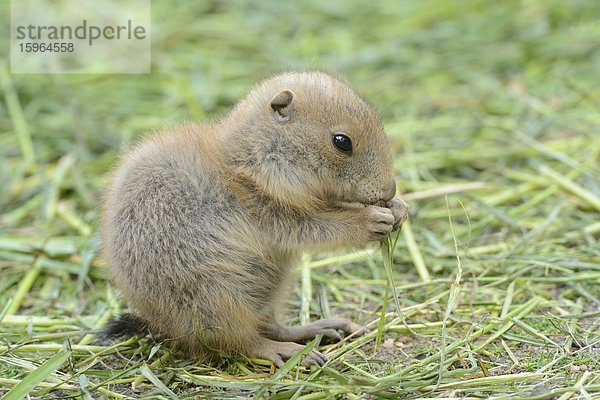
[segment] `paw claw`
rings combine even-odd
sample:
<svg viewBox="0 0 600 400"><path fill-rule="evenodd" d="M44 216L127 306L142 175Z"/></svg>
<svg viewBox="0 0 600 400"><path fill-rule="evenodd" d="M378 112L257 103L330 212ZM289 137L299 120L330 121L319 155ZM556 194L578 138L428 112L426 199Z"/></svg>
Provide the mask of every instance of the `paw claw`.
<svg viewBox="0 0 600 400"><path fill-rule="evenodd" d="M271 361L277 368L281 368L285 363L288 360L301 350L305 348L305 346L291 342L279 342L266 339L260 348L256 349L253 355L254 356ZM326 356L316 350L312 349L302 360L300 365L307 366L316 365L320 366L324 365L327 360Z"/></svg>
<svg viewBox="0 0 600 400"><path fill-rule="evenodd" d="M279 368L283 367L284 363L284 362L280 355L276 354L271 361L274 363L277 368Z"/></svg>
<svg viewBox="0 0 600 400"><path fill-rule="evenodd" d="M301 364L306 367L309 367L313 365L317 365L317 366L321 367L328 361L327 357L323 354L315 350L312 350L311 352L307 354L307 356L303 359Z"/></svg>
<svg viewBox="0 0 600 400"><path fill-rule="evenodd" d="M350 333L356 336L361 336L369 332L368 328L358 324L351 321L350 320L349 327L349 333Z"/></svg>
<svg viewBox="0 0 600 400"><path fill-rule="evenodd" d="M336 329L324 329L320 332L325 337L333 340L337 340L338 341L342 339L342 337Z"/></svg>
<svg viewBox="0 0 600 400"><path fill-rule="evenodd" d="M396 231L401 225L409 216L409 207L407 203L402 200L398 198L394 198L387 202L387 207L391 210L393 217L394 215L393 231Z"/></svg>

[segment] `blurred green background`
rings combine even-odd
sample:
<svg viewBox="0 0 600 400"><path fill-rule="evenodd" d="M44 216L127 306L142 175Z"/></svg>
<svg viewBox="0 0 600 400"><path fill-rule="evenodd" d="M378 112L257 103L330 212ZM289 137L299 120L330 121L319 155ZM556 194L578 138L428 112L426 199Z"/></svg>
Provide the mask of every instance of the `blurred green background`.
<svg viewBox="0 0 600 400"><path fill-rule="evenodd" d="M561 107L597 89L600 66L600 4L595 1L425 1L311 1L301 2L253 1L152 1L152 73L148 75L13 75L12 79L34 144L36 162L45 163L72 151L92 172L100 172L107 166L101 162L108 160L131 138L144 132L186 119L201 120L221 115L258 80L281 70L316 68L339 74L375 105L392 128L390 133L401 135L410 130L419 150L461 147L478 138L481 129L497 129L494 145L510 141L510 133L486 124L485 116L520 115L524 121L533 118L555 120L554 113L570 113ZM20 152L11 117L4 101L0 110L1 154L3 162L19 161ZM561 115L561 121L578 123L560 128L583 128L595 115ZM593 104L583 101L582 107L593 109ZM7 11L8 1L1 6ZM432 124L419 124L432 119Z"/></svg>
<svg viewBox="0 0 600 400"><path fill-rule="evenodd" d="M2 228L42 227L44 236L61 232L67 227L52 218L58 200L68 202L66 207L92 227L98 212L98 199L117 154L137 136L187 120L209 120L221 116L258 81L276 72L292 69L322 69L343 77L381 111L395 153L399 187L404 192L426 189L442 182L473 180L500 180L499 169L515 162L511 157L525 154L532 141L573 137L558 144L562 151L586 158L594 156L586 141L598 135L600 47L599 1L372 1L287 2L265 1L159 1L152 1L152 74L142 75L84 75L4 74L0 119L0 213L8 212L41 194L28 210L2 218ZM48 190L58 160L70 153L64 168L69 179ZM33 167L24 164L23 149L33 155ZM8 15L8 2L1 3L3 14ZM5 34L2 47L9 45Z"/></svg>

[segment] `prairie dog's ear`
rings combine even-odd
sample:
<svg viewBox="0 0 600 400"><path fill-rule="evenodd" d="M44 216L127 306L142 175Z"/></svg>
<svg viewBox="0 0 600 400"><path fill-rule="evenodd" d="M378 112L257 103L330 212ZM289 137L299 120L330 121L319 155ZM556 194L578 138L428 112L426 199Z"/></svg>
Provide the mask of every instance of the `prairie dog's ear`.
<svg viewBox="0 0 600 400"><path fill-rule="evenodd" d="M290 89L285 89L273 97L270 102L270 106L274 116L278 122L286 122L290 120L293 107L295 99L295 95Z"/></svg>

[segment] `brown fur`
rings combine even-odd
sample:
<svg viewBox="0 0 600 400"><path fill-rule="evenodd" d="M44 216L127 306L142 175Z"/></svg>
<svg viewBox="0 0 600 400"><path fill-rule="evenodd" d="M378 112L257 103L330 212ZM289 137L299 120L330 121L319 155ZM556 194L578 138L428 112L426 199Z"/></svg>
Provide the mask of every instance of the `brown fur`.
<svg viewBox="0 0 600 400"><path fill-rule="evenodd" d="M215 350L269 359L279 365L303 347L293 342L309 339L320 333L332 338L339 338L338 330L353 332L361 327L345 319L322 320L302 327L285 327L276 322L275 313L286 289L291 268L302 252L336 248L379 240L398 227L407 216L407 205L394 197L395 189L391 159L382 126L375 111L341 81L321 72L295 72L280 75L262 82L222 120L212 124L188 124L152 135L139 143L122 157L107 189L102 224L103 251L111 280L122 292L151 332L160 333L196 355L206 355ZM351 156L340 151L332 145L332 133L343 132L353 139L353 151ZM326 358L314 350L304 362L322 364Z"/></svg>

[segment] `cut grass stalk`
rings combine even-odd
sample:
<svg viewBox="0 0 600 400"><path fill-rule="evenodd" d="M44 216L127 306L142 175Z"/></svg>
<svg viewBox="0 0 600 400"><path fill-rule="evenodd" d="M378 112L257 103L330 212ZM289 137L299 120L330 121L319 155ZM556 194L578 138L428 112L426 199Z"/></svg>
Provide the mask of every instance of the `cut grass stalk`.
<svg viewBox="0 0 600 400"><path fill-rule="evenodd" d="M34 387L50 389L55 390L61 390L77 392L79 391L79 388L70 384L59 384L44 382L38 382ZM7 378L0 377L0 387L14 387L23 381L19 379ZM2 400L7 400L6 395Z"/></svg>
<svg viewBox="0 0 600 400"><path fill-rule="evenodd" d="M60 237L43 238L21 237L0 237L0 250L18 251L24 253L30 253L43 252L50 256L67 255L71 255L76 252L79 246L85 242L84 238L69 236L64 236Z"/></svg>
<svg viewBox="0 0 600 400"><path fill-rule="evenodd" d="M538 169L540 173L546 176L554 181L564 189L583 200L597 211L600 211L600 198L599 198L591 192L576 183L567 177L565 177L546 165L540 165Z"/></svg>
<svg viewBox="0 0 600 400"><path fill-rule="evenodd" d="M27 120L25 117L9 72L5 62L0 61L0 83L4 96L5 101L13 126L18 138L23 159L24 165L31 166L35 161L34 148Z"/></svg>
<svg viewBox="0 0 600 400"><path fill-rule="evenodd" d="M65 346L56 354L45 362L38 368L31 372L11 389L4 398L4 400L18 400L29 394L37 385L52 374L71 356L71 352Z"/></svg>
<svg viewBox="0 0 600 400"><path fill-rule="evenodd" d="M84 317L80 319L76 318L66 318L62 319L43 316L23 315L7 315L3 318L2 323L7 326L21 326L44 327L49 327L57 325L63 325L61 326L70 325L77 326L77 323L84 321L84 322L93 321L95 316Z"/></svg>
<svg viewBox="0 0 600 400"><path fill-rule="evenodd" d="M309 257L306 255L304 255L301 260L300 271L301 269L301 289L300 304L299 317L301 326L310 322L310 303L312 299L312 288L311 269L309 266Z"/></svg>
<svg viewBox="0 0 600 400"><path fill-rule="evenodd" d="M45 201L43 204L43 215L48 220L54 219L58 203L59 191L68 172L76 164L76 157L71 154L67 154L58 161L56 171L51 180L46 192Z"/></svg>
<svg viewBox="0 0 600 400"><path fill-rule="evenodd" d="M404 325L410 330L406 324L406 317L402 311L396 285L394 281L393 266L393 257L395 248L398 242L400 232L398 232L393 240L389 234L386 238L380 245L383 263L387 278L386 283L386 287L384 295L382 311L378 326L376 344L380 344L385 324L385 314L387 311L387 306L389 294L391 291L397 316Z"/></svg>
<svg viewBox="0 0 600 400"><path fill-rule="evenodd" d="M439 385L439 387L425 386L417 389L423 392L432 391L436 389L459 389L475 388L480 390L490 386L509 385L517 384L521 382L532 381L538 381L545 376L543 375L545 374L524 372L526 373L511 374L507 375L484 377L465 380L461 380L457 382L444 383Z"/></svg>
<svg viewBox="0 0 600 400"><path fill-rule="evenodd" d="M28 344L12 346L0 345L0 352L7 352L9 351L14 354L41 353L56 353L62 349L62 345L58 343L49 343L47 344ZM71 352L75 355L86 355L92 353L99 353L104 352L103 354L107 354L106 352L107 348L103 346L91 345L71 345ZM119 350L117 346L109 348L111 354L116 352Z"/></svg>
<svg viewBox="0 0 600 400"><path fill-rule="evenodd" d="M517 129L514 133L518 139L550 158L555 159L572 168L575 169L581 168L581 163L568 155L562 151L550 148L543 143L518 130Z"/></svg>
<svg viewBox="0 0 600 400"><path fill-rule="evenodd" d="M584 388L584 384L590 377L591 373L589 371L585 371L581 377L574 386L572 390L567 391L560 396L557 400L566 400L570 399L573 395L578 394L582 396L582 398L591 398Z"/></svg>
<svg viewBox="0 0 600 400"><path fill-rule="evenodd" d="M169 398L173 399L177 399L179 397L165 385L152 371L145 362L140 368L140 371L144 377L145 377L158 389Z"/></svg>
<svg viewBox="0 0 600 400"><path fill-rule="evenodd" d="M476 347L475 347L474 351L477 352L481 350L509 330L513 325L515 320L521 319L526 316L536 307L543 301L540 297L532 299L523 306L518 307L519 313L508 312L504 317L499 318L499 321L492 323L497 330L491 335L482 343ZM498 322L502 320L502 323Z"/></svg>
<svg viewBox="0 0 600 400"><path fill-rule="evenodd" d="M421 280L428 283L431 279L430 275L423 257L418 245L417 244L411 226L410 220L406 220L402 226L402 233L408 250L416 270Z"/></svg>
<svg viewBox="0 0 600 400"><path fill-rule="evenodd" d="M445 369L444 371L446 352L446 346L448 338L447 326L451 315L454 310L458 305L460 292L462 273L463 270L461 260L458 249L458 243L454 231L452 220L450 213L448 213L448 219L450 230L454 244L455 255L457 263L457 267L454 280L450 288L446 308L442 322L441 339L440 352L439 350L440 359L437 385L441 384L442 376L444 375ZM448 196L445 197L446 209L450 211Z"/></svg>
<svg viewBox="0 0 600 400"><path fill-rule="evenodd" d="M151 363L149 367L151 369L157 369L167 365L167 363L171 358L172 357L170 353L166 352L161 356ZM145 375L143 373L142 376L137 377L136 379L132 381L132 386L134 390L141 384L144 380Z"/></svg>
<svg viewBox="0 0 600 400"><path fill-rule="evenodd" d="M466 192L486 188L487 184L484 182L467 182L463 183L440 186L427 190L416 192L411 192L403 194L400 196L403 200L408 202L410 201L419 200L437 197L441 197L449 194Z"/></svg>
<svg viewBox="0 0 600 400"><path fill-rule="evenodd" d="M505 297L500 315L500 319L501 318L505 317L507 313L508 313L513 300L514 290L516 282L516 280L512 280L514 281L511 281L507 288Z"/></svg>
<svg viewBox="0 0 600 400"><path fill-rule="evenodd" d="M384 327L386 332L394 332L404 334L413 334L417 332L423 333L426 332L432 334L439 331L445 323L447 327L454 325L453 321L434 321L426 323L417 323L401 325L393 324L388 324Z"/></svg>
<svg viewBox="0 0 600 400"><path fill-rule="evenodd" d="M484 147L480 148L475 152L470 149L455 149L451 152L440 150L423 151L418 153L411 154L407 154L401 159L396 160L398 170L403 169L401 164L408 164L413 163L417 165L426 165L429 170L448 168L460 165L471 165L485 161L494 162L498 160L507 158L516 159L536 158L540 153L537 149L531 148L524 148L520 145L514 144L500 147ZM548 140L544 143L548 149L555 150L569 148L584 148L589 145L589 140L584 137L578 136Z"/></svg>
<svg viewBox="0 0 600 400"><path fill-rule="evenodd" d="M30 270L26 273L18 287L16 292L12 298L11 304L5 314L6 315L14 315L18 311L21 306L23 301L30 290L34 284L39 275L42 268L41 262L37 259L33 264Z"/></svg>
<svg viewBox="0 0 600 400"><path fill-rule="evenodd" d="M54 260L44 256L25 254L18 252L12 252L0 250L0 257L17 265L31 265L38 262L48 273L68 273L77 274L81 271L79 265L69 262ZM32 249L28 250L33 253L37 253Z"/></svg>
<svg viewBox="0 0 600 400"><path fill-rule="evenodd" d="M510 369L509 371L515 368L519 368L522 365L504 339L501 339L501 343L502 347L513 363L513 365Z"/></svg>
<svg viewBox="0 0 600 400"><path fill-rule="evenodd" d="M0 223L5 226L9 226L18 223L23 220L35 210L39 208L42 202L42 198L41 194L38 194L28 200L21 205L6 213L0 216Z"/></svg>
<svg viewBox="0 0 600 400"><path fill-rule="evenodd" d="M562 349L564 347L548 338L546 335L544 335L521 320L515 319L513 318L511 321L526 332L532 335L541 339L548 344L558 349Z"/></svg>
<svg viewBox="0 0 600 400"><path fill-rule="evenodd" d="M319 268L331 265L338 264L347 264L345 263L360 261L368 259L374 255L377 252L375 248L369 248L371 249L355 251L348 254L340 255L336 256L308 262L308 268Z"/></svg>
<svg viewBox="0 0 600 400"><path fill-rule="evenodd" d="M92 229L90 225L86 223L78 216L64 204L59 203L56 209L56 214L68 225L76 231L82 236L88 236L92 233Z"/></svg>
<svg viewBox="0 0 600 400"><path fill-rule="evenodd" d="M390 289L390 284L389 280L386 280L385 287L380 315L377 326L375 341L374 351L376 351L378 347L382 342L386 323L385 319L388 306L388 302Z"/></svg>
<svg viewBox="0 0 600 400"><path fill-rule="evenodd" d="M513 255L522 252L532 243L539 237L544 234L549 227L557 220L560 214L561 210L560 206L556 206L545 219L532 230L528 232L524 235L520 241L506 251L502 253L502 258L507 258Z"/></svg>

